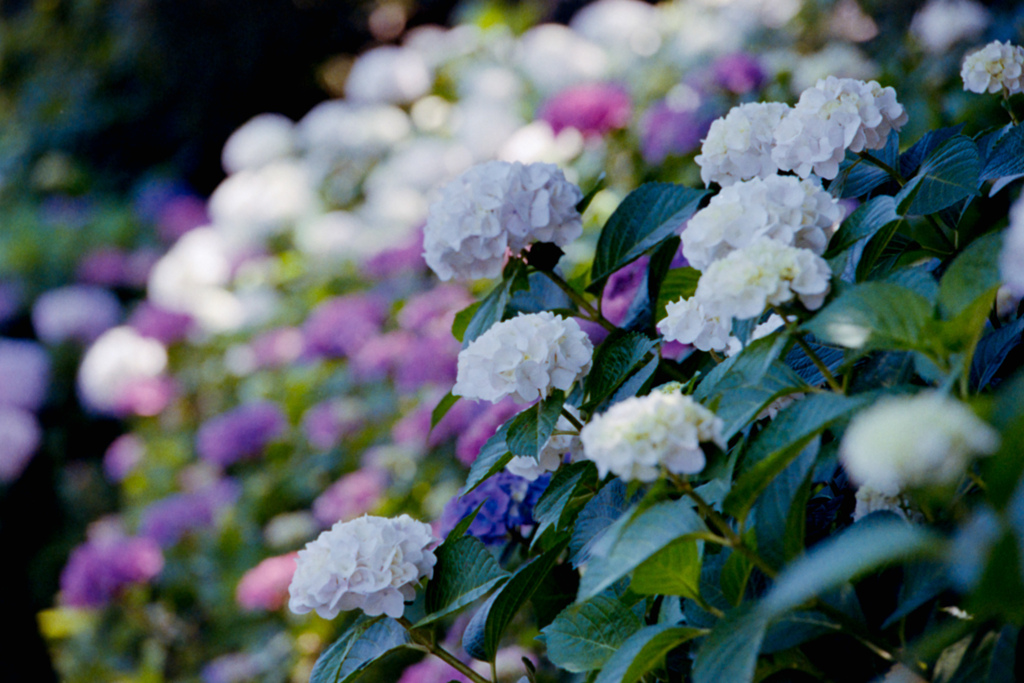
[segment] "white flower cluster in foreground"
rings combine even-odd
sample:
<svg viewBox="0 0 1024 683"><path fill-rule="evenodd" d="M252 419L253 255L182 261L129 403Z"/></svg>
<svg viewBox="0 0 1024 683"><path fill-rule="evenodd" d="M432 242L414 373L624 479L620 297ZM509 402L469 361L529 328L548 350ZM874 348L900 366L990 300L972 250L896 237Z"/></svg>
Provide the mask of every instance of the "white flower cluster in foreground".
<svg viewBox="0 0 1024 683"><path fill-rule="evenodd" d="M551 242L563 246L582 235L582 220L575 206L582 198L581 189L566 180L561 170L552 164L536 163L525 165L518 162L492 161L472 167L442 189L440 198L430 206L424 233L424 256L428 265L441 280L495 277L501 274L507 251L517 254L534 242Z"/></svg>
<svg viewBox="0 0 1024 683"><path fill-rule="evenodd" d="M869 487L882 496L896 496L905 489L954 483L964 473L974 455L993 453L999 446L999 433L978 417L962 402L936 391L925 391L912 396L891 396L883 398L857 415L851 422L840 445L840 458L851 480L858 485Z"/></svg>
<svg viewBox="0 0 1024 683"><path fill-rule="evenodd" d="M717 181L723 188L740 181L771 176L777 173L778 167L771 155L774 133L782 119L791 109L788 105L776 102L748 103L733 107L726 115L712 123L699 153L694 160L701 168L701 178L706 185Z"/></svg>
<svg viewBox="0 0 1024 683"><path fill-rule="evenodd" d="M430 526L405 515L394 518L366 516L346 522L339 522L298 552L295 574L289 587L289 609L301 615L315 610L322 618L332 619L342 611L361 609L369 616L385 615L395 618L402 617L405 601L411 601L415 596L414 584L423 578L432 578L436 557L430 548L437 540L432 534Z"/></svg>
<svg viewBox="0 0 1024 683"><path fill-rule="evenodd" d="M570 454L574 460L582 448L579 436L575 428L566 417L560 416L555 426L555 432L544 445L537 457L515 455L506 466L507 471L530 481L534 481L546 472L553 472L561 465L566 454ZM580 415L577 408L565 404L564 409L578 419Z"/></svg>
<svg viewBox="0 0 1024 683"><path fill-rule="evenodd" d="M979 93L996 93L1002 90L1008 95L1024 91L1024 48L1007 42L993 41L984 47L967 55L962 66L961 75L964 85L964 90Z"/></svg>
<svg viewBox="0 0 1024 683"><path fill-rule="evenodd" d="M757 178L726 187L712 199L708 206L693 215L682 235L683 253L692 267L704 271L711 263L724 257L735 250L745 247L763 235L784 244L809 249L819 256L823 253L831 235L844 214L837 200L824 190L817 179L802 179L792 176L773 175L763 179Z"/></svg>
<svg viewBox="0 0 1024 683"><path fill-rule="evenodd" d="M691 299L670 303L666 308L666 317L658 323L658 330L667 340L696 345L698 349L724 351L730 346L732 319L747 319L760 315L768 304L779 306L797 299L809 310L815 310L821 306L830 289L831 272L826 262L812 251L787 245L762 235L745 246L712 263L702 274L695 294Z"/></svg>
<svg viewBox="0 0 1024 683"><path fill-rule="evenodd" d="M1018 299L1024 296L1024 199L1018 199L1011 207L1009 214L1009 224L1004 234L1003 245L999 261L1001 278L1009 290L1009 294Z"/></svg>
<svg viewBox="0 0 1024 683"><path fill-rule="evenodd" d="M454 395L495 403L509 396L521 404L546 397L554 388L568 392L574 383L591 369L593 350L592 342L575 321L546 311L532 314L521 313L514 318L494 324L459 353L457 379L452 391Z"/></svg>
<svg viewBox="0 0 1024 683"><path fill-rule="evenodd" d="M854 152L884 147L890 130L899 130L908 119L905 109L897 102L895 90L891 87L882 87L876 82L829 76L803 92L794 108L784 117L775 130L772 158L782 171L792 170L802 177L806 177L812 172L823 178L835 178L846 150Z"/></svg>
<svg viewBox="0 0 1024 683"><path fill-rule="evenodd" d="M657 391L647 396L629 398L613 405L607 412L594 416L580 434L586 459L594 461L602 478L609 472L627 481L653 482L660 476L662 467L675 474L690 474L701 472L707 460L700 446L701 442L712 442L723 448L722 420L687 395Z"/></svg>

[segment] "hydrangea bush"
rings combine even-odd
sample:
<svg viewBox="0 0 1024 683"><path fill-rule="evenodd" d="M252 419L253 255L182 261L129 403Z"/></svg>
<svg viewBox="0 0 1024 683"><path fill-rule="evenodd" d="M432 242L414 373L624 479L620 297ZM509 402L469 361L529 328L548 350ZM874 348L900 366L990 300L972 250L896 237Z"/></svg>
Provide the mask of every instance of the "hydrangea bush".
<svg viewBox="0 0 1024 683"><path fill-rule="evenodd" d="M762 60L735 52L767 25L810 21L730 6L601 1L580 12L569 27L544 24L517 37L498 31L423 29L356 61L347 98L318 105L297 123L278 116L255 118L228 141L223 162L230 175L210 200L210 225L187 231L151 269L147 300L127 323L98 334L79 371L79 397L93 412L128 419L132 431L112 444L105 467L121 498L117 517L97 521L66 571L59 606L45 616L69 681L139 674L210 681L275 680L536 681L975 680L1012 680L1024 592L1020 391L1021 159L1011 47L968 58L973 74L933 99L963 119L935 127L927 88L908 86L847 53L829 73L814 73L827 51L800 59L779 45ZM978 94L978 68L1005 85ZM90 644L117 643L117 658Z"/></svg>

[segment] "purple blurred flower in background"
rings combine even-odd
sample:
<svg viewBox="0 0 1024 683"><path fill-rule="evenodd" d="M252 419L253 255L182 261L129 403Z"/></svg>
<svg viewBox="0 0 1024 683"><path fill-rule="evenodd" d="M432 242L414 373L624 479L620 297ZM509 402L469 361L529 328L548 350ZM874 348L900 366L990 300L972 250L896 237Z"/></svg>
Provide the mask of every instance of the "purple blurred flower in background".
<svg viewBox="0 0 1024 683"><path fill-rule="evenodd" d="M316 519L325 526L330 526L339 521L346 521L372 511L376 506L388 486L388 476L383 470L371 467L365 467L344 476L332 485L314 501L312 509Z"/></svg>
<svg viewBox="0 0 1024 683"><path fill-rule="evenodd" d="M145 453L144 443L136 436L129 433L120 436L114 440L106 450L103 460L103 470L109 481L117 483L123 481L137 466L141 461Z"/></svg>
<svg viewBox="0 0 1024 683"><path fill-rule="evenodd" d="M196 436L196 449L200 457L223 468L240 460L259 456L267 445L285 434L288 424L282 409L274 402L261 401L241 405L206 421L198 430Z"/></svg>
<svg viewBox="0 0 1024 683"><path fill-rule="evenodd" d="M696 149L707 132L714 117L702 113L696 108L677 108L665 101L660 101L647 110L640 119L642 157L650 164L659 164L669 155L684 155Z"/></svg>
<svg viewBox="0 0 1024 683"><path fill-rule="evenodd" d="M443 538L464 518L471 513L482 503L482 507L469 528L469 533L490 545L505 541L510 530L535 523L532 514L533 508L550 481L551 475L546 473L533 482L504 471L489 478L474 490L460 497L454 497L445 507L440 518L440 533Z"/></svg>
<svg viewBox="0 0 1024 683"><path fill-rule="evenodd" d="M89 284L104 286L116 286L123 283L127 266L127 256L123 250L113 247L101 247L87 252L77 265L76 276L79 281Z"/></svg>
<svg viewBox="0 0 1024 683"><path fill-rule="evenodd" d="M387 313L385 302L379 297L368 294L353 294L329 299L321 303L313 310L303 326L303 331L308 352L315 356L328 357L343 357L352 355L372 338L378 335Z"/></svg>
<svg viewBox="0 0 1024 683"><path fill-rule="evenodd" d="M613 273L609 278L604 288L602 302L602 312L607 319L618 326L625 321L626 314L645 278L649 257L643 256Z"/></svg>
<svg viewBox="0 0 1024 683"><path fill-rule="evenodd" d="M451 329L456 314L475 301L463 287L451 284L444 284L422 293L410 297L396 316L401 328L411 332L433 334L441 332L451 335Z"/></svg>
<svg viewBox="0 0 1024 683"><path fill-rule="evenodd" d="M394 379L398 390L406 393L415 391L427 384L450 385L454 383L457 373L457 359L461 344L451 335L450 326L443 332L420 336L401 330L385 333L366 343L352 358L352 370L356 377L363 381L379 381L390 374Z"/></svg>
<svg viewBox="0 0 1024 683"><path fill-rule="evenodd" d="M712 74L715 84L719 87L740 95L745 94L762 87L767 80L767 73L757 58L749 53L738 52L722 56L716 59L711 68Z"/></svg>
<svg viewBox="0 0 1024 683"><path fill-rule="evenodd" d="M282 327L267 331L254 337L249 344L253 352L256 368L278 367L290 364L299 359L305 351L305 341L302 331L295 327Z"/></svg>
<svg viewBox="0 0 1024 683"><path fill-rule="evenodd" d="M163 567L163 558L160 548L152 539L141 537L126 537L115 531L105 531L98 534L90 533L91 538L73 550L60 576L61 596L64 604L74 607L101 607L108 603L125 587L132 584L146 583L159 574Z"/></svg>
<svg viewBox="0 0 1024 683"><path fill-rule="evenodd" d="M20 476L36 451L41 441L42 432L36 418L32 413L16 407L0 406L0 482L12 482Z"/></svg>
<svg viewBox="0 0 1024 683"><path fill-rule="evenodd" d="M151 504L142 512L139 528L139 536L154 540L162 547L168 547L176 543L187 533L213 526L222 510L236 502L241 493L241 485L230 479L222 479L193 492L173 494Z"/></svg>
<svg viewBox="0 0 1024 683"><path fill-rule="evenodd" d="M247 683L256 679L265 672L266 668L264 663L249 653L232 653L217 657L205 665L200 673L203 683Z"/></svg>
<svg viewBox="0 0 1024 683"><path fill-rule="evenodd" d="M501 425L521 410L521 406L517 405L511 398L506 398L498 403L489 405L460 433L456 445L456 458L465 465L471 465L477 457L482 447L495 433ZM468 401L460 401L460 403L471 403Z"/></svg>
<svg viewBox="0 0 1024 683"><path fill-rule="evenodd" d="M374 280L383 281L403 274L422 271L426 270L426 264L423 258L423 231L420 227L405 244L389 249L384 250L364 263L362 269L364 274Z"/></svg>
<svg viewBox="0 0 1024 683"><path fill-rule="evenodd" d="M424 659L406 668L397 683L470 683L470 679L439 658L428 654Z"/></svg>
<svg viewBox="0 0 1024 683"><path fill-rule="evenodd" d="M314 405L308 409L302 417L301 428L307 440L312 447L321 451L329 449L337 444L345 437L361 429L365 420L365 411L360 402L342 397L328 400Z"/></svg>
<svg viewBox="0 0 1024 683"><path fill-rule="evenodd" d="M161 237L169 242L173 242L179 237L192 229L210 223L206 208L206 202L200 197L196 195L181 181L165 178L146 179L137 189L134 207L139 216L150 223L155 223Z"/></svg>
<svg viewBox="0 0 1024 683"><path fill-rule="evenodd" d="M283 607L288 598L288 588L296 569L297 551L283 555L267 558L245 573L237 585L235 596L239 606L248 611L275 611Z"/></svg>
<svg viewBox="0 0 1024 683"><path fill-rule="evenodd" d="M128 324L142 336L155 339L165 345L170 345L184 340L192 328L194 323L193 319L188 315L167 310L148 301L142 301L131 314Z"/></svg>
<svg viewBox="0 0 1024 683"><path fill-rule="evenodd" d="M116 296L106 288L90 285L70 285L47 291L37 298L32 309L31 318L36 334L44 343L54 345L69 341L85 345L91 343L107 330L118 324L122 313L120 304Z"/></svg>
<svg viewBox="0 0 1024 683"><path fill-rule="evenodd" d="M22 408L29 411L36 411L41 407L47 395L50 369L49 358L44 348L35 342L0 338L0 402L0 406L10 406Z"/></svg>
<svg viewBox="0 0 1024 683"><path fill-rule="evenodd" d="M538 112L537 118L548 123L556 134L567 128L575 128L586 137L600 137L612 130L624 128L628 125L632 115L632 105L629 95L625 89L618 85L603 83L572 86L562 91L543 103Z"/></svg>
<svg viewBox="0 0 1024 683"><path fill-rule="evenodd" d="M0 280L0 326L17 314L22 305L24 297L23 287L20 282L10 280L6 281Z"/></svg>

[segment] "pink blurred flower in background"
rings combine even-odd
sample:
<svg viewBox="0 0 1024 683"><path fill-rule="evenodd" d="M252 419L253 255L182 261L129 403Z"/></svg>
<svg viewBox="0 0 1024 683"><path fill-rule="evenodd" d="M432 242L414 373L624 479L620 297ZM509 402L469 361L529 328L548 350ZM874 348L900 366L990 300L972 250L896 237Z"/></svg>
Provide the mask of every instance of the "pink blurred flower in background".
<svg viewBox="0 0 1024 683"><path fill-rule="evenodd" d="M114 440L106 450L103 460L103 470L108 480L112 482L121 482L136 468L141 461L145 453L144 443L136 436L130 433L122 435Z"/></svg>
<svg viewBox="0 0 1024 683"><path fill-rule="evenodd" d="M32 458L39 446L42 438L42 431L36 418L32 413L16 407L0 406L0 482L12 482L20 476Z"/></svg>
<svg viewBox="0 0 1024 683"><path fill-rule="evenodd" d="M625 89L619 85L604 83L595 83L569 87L543 103L538 112L537 118L548 123L556 135L566 128L575 128L586 137L600 137L613 130L624 128L628 125L632 115L632 105L629 95Z"/></svg>
<svg viewBox="0 0 1024 683"><path fill-rule="evenodd" d="M388 476L383 470L371 467L365 467L344 476L332 485L314 501L312 510L316 519L324 525L329 526L339 521L347 521L371 511L375 508L388 485Z"/></svg>
<svg viewBox="0 0 1024 683"><path fill-rule="evenodd" d="M275 611L283 607L288 598L288 587L295 573L297 552L293 552L284 555L267 558L245 573L237 585L235 596L238 604L247 611Z"/></svg>

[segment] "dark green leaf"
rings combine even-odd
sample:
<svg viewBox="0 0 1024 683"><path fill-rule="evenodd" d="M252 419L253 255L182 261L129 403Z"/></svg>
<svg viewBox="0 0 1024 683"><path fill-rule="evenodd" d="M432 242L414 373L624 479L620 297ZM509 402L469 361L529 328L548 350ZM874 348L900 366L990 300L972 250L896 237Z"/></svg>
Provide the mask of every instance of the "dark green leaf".
<svg viewBox="0 0 1024 683"><path fill-rule="evenodd" d="M649 390L650 381L654 374L658 369L661 358L659 353L655 353L647 363L625 381L621 385L614 393L608 403L613 404L625 399L645 393L645 388Z"/></svg>
<svg viewBox="0 0 1024 683"><path fill-rule="evenodd" d="M555 389L549 397L520 413L509 423L506 441L508 449L515 455L537 457L544 446L551 437L565 401L565 392Z"/></svg>
<svg viewBox="0 0 1024 683"><path fill-rule="evenodd" d="M989 151L986 155L983 169L981 173L981 181L1016 175L1024 173L1024 126L1016 125L1010 125L993 133Z"/></svg>
<svg viewBox="0 0 1024 683"><path fill-rule="evenodd" d="M464 348L471 342L485 332L494 324L503 320L508 302L513 291L528 288L528 283L522 261L512 259L506 267L503 276L503 280L480 302L469 307L464 313L476 306L469 321L465 323L465 327L462 336L456 334L456 338L461 338ZM462 322L457 316L453 331L462 326Z"/></svg>
<svg viewBox="0 0 1024 683"><path fill-rule="evenodd" d="M460 536L450 543L443 543L436 551L437 563L434 568L434 575L428 584L425 599L425 608L428 614L417 623L417 627L423 626L455 613L484 595L507 578L508 573L502 570L495 559L479 539L472 536Z"/></svg>
<svg viewBox="0 0 1024 683"><path fill-rule="evenodd" d="M747 584L753 569L751 561L742 553L731 551L722 566L720 578L722 593L730 608L738 605L744 600Z"/></svg>
<svg viewBox="0 0 1024 683"><path fill-rule="evenodd" d="M788 342L786 335L779 334L766 336L750 343L738 354L729 358L715 366L700 383L693 396L702 403L711 403L716 397L743 387L758 386Z"/></svg>
<svg viewBox="0 0 1024 683"><path fill-rule="evenodd" d="M971 387L976 390L981 390L988 386L1012 350L1021 344L1021 335L1024 330L1024 318L1020 318L1000 328L990 331L987 335L982 337L975 350L970 371Z"/></svg>
<svg viewBox="0 0 1024 683"><path fill-rule="evenodd" d="M755 511L755 524L758 552L768 563L777 568L783 565L791 557L786 548L802 548L805 516L806 495L801 496L800 491L807 492L819 448L819 440L815 439L767 485L759 498Z"/></svg>
<svg viewBox="0 0 1024 683"><path fill-rule="evenodd" d="M677 595L692 599L698 599L701 569L701 559L697 541L684 539L670 544L647 560L635 570L630 588L634 592L645 595Z"/></svg>
<svg viewBox="0 0 1024 683"><path fill-rule="evenodd" d="M922 161L936 149L950 139L958 135L965 125L960 124L955 126L943 128L928 132L924 135L899 157L900 173L906 178L911 177L918 169Z"/></svg>
<svg viewBox="0 0 1024 683"><path fill-rule="evenodd" d="M481 483L501 470L513 458L506 441L509 423L506 423L485 443L471 466L463 494L468 493Z"/></svg>
<svg viewBox="0 0 1024 683"><path fill-rule="evenodd" d="M750 683L753 679L759 651L768 622L756 608L756 603L747 602L731 610L719 621L698 650L692 673L693 683Z"/></svg>
<svg viewBox="0 0 1024 683"><path fill-rule="evenodd" d="M857 208L850 216L843 221L840 227L832 237L829 242L825 257L831 258L848 249L861 239L872 236L887 224L900 220L895 209L895 201L891 196L883 195L871 199Z"/></svg>
<svg viewBox="0 0 1024 683"><path fill-rule="evenodd" d="M637 683L649 671L657 667L669 651L705 633L702 629L683 627L670 624L659 624L645 627L626 640L618 650L607 662L593 683Z"/></svg>
<svg viewBox="0 0 1024 683"><path fill-rule="evenodd" d="M584 213L589 206L593 199L606 185L606 174L603 170L595 181L594 185L577 204L576 207L577 212L581 214Z"/></svg>
<svg viewBox="0 0 1024 683"><path fill-rule="evenodd" d="M594 356L592 368L585 380L585 388L588 399L584 409L590 410L599 405L615 391L644 360L647 355L657 348L658 342L638 332L630 332L620 335L614 335L599 346Z"/></svg>
<svg viewBox="0 0 1024 683"><path fill-rule="evenodd" d="M618 479L614 479L606 485L584 506L576 520L571 537L569 559L575 568L589 560L592 547L600 540L603 535L626 511L629 506L624 483Z"/></svg>
<svg viewBox="0 0 1024 683"><path fill-rule="evenodd" d="M681 240L677 235L665 241L652 255L648 267L647 278L648 298L647 296L648 305L658 302L661 290L674 258L679 252ZM654 314L657 315L662 309L655 308Z"/></svg>
<svg viewBox="0 0 1024 683"><path fill-rule="evenodd" d="M886 223L880 227L865 245L856 268L856 280L860 282L869 279L876 269L886 273L890 270L884 260L880 263L897 233L905 224L905 219L898 219Z"/></svg>
<svg viewBox="0 0 1024 683"><path fill-rule="evenodd" d="M818 612L808 611L798 611L786 615L771 623L765 634L761 649L761 654L770 654L788 649L799 645L825 634L841 632L842 628Z"/></svg>
<svg viewBox="0 0 1024 683"><path fill-rule="evenodd" d="M353 680L368 666L387 653L410 643L409 633L396 621L388 617L360 617L347 631L318 658L310 675L310 683L346 683Z"/></svg>
<svg viewBox="0 0 1024 683"><path fill-rule="evenodd" d="M450 409L459 399L459 397L450 392L444 396L433 410L431 416L431 429L433 429L447 413Z"/></svg>
<svg viewBox="0 0 1024 683"><path fill-rule="evenodd" d="M607 277L674 234L680 229L684 221L692 215L708 192L704 190L696 190L668 183L646 183L630 193L614 212L603 229L599 238L591 272L591 283L587 290L595 293L600 291Z"/></svg>
<svg viewBox="0 0 1024 683"><path fill-rule="evenodd" d="M727 441L744 428L763 410L777 399L806 388L805 384L793 370L778 360L771 365L769 370L756 386L741 386L722 393L715 413L723 421L723 438Z"/></svg>
<svg viewBox="0 0 1024 683"><path fill-rule="evenodd" d="M1002 244L1001 234L993 233L975 240L953 261L942 278L939 288L939 310L945 320L952 320L983 296L990 296L994 299L995 290L1001 285L998 262Z"/></svg>
<svg viewBox="0 0 1024 683"><path fill-rule="evenodd" d="M560 467L553 475L547 487L534 507L533 514L536 524L534 539L538 539L550 527L556 531L561 530L567 523L572 514L583 505L581 499L590 495L589 491L597 487L597 472L593 462L585 460Z"/></svg>
<svg viewBox="0 0 1024 683"><path fill-rule="evenodd" d="M565 547L563 543L522 565L503 586L488 599L475 614L466 628L463 638L463 646L468 654L483 661L491 661L496 654L501 637L518 610L529 600L544 578L551 570Z"/></svg>
<svg viewBox="0 0 1024 683"><path fill-rule="evenodd" d="M601 668L626 640L643 626L642 620L613 594L603 593L585 602L571 605L558 615L552 623L542 630L548 653L548 657L554 664L567 671L577 673Z"/></svg>
<svg viewBox="0 0 1024 683"><path fill-rule="evenodd" d="M654 314L655 320L659 321L665 317L667 304L683 299L688 299L695 294L698 282L701 275L700 271L688 266L669 270L662 281L657 300L657 304Z"/></svg>
<svg viewBox="0 0 1024 683"><path fill-rule="evenodd" d="M841 198L860 197L893 180L889 172L874 163L848 151L837 176L829 185L829 190L832 195ZM897 131L891 131L883 149L869 151L868 155L878 160L892 168L896 167L899 147L899 137Z"/></svg>
<svg viewBox="0 0 1024 683"><path fill-rule="evenodd" d="M686 498L675 501L665 501L654 505L631 519L608 550L600 556L592 555L587 564L587 569L582 578L578 600L585 600L598 594L626 575L650 557L671 543L705 530L704 523Z"/></svg>
<svg viewBox="0 0 1024 683"><path fill-rule="evenodd" d="M916 175L896 194L897 212L901 215L926 215L935 213L975 194L980 181L981 161L977 145L967 136L957 135L950 138L925 158Z"/></svg>
<svg viewBox="0 0 1024 683"><path fill-rule="evenodd" d="M452 335L459 341L463 343L468 326L475 317L483 302L477 301L464 308L455 315L452 327Z"/></svg>
<svg viewBox="0 0 1024 683"><path fill-rule="evenodd" d="M929 301L913 291L890 283L868 282L849 288L803 326L820 340L847 348L867 351L876 349L897 350L927 350L930 342L924 333L932 317L932 307Z"/></svg>

